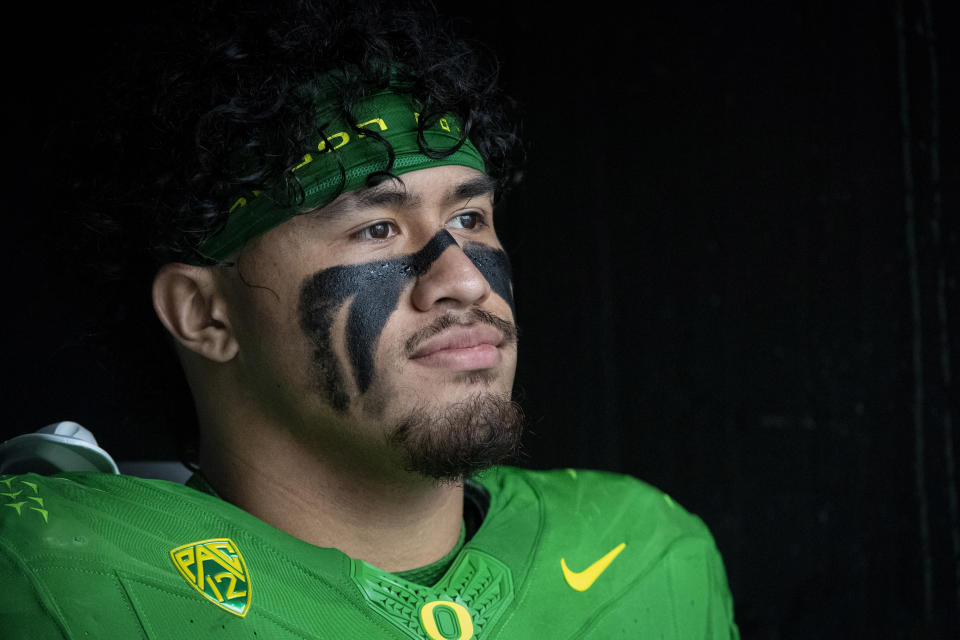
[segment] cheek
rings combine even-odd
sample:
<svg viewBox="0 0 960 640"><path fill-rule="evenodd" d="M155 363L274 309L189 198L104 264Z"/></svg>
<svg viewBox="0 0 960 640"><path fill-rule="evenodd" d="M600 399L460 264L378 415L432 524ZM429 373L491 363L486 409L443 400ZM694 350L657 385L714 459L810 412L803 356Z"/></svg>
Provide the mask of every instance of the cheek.
<svg viewBox="0 0 960 640"><path fill-rule="evenodd" d="M305 354L309 354L309 346L299 327L296 297L291 299L289 292L266 284L260 284L254 273L248 276L245 270L232 286L230 321L239 346L238 355L244 374L259 384L290 384L298 373Z"/></svg>
<svg viewBox="0 0 960 640"><path fill-rule="evenodd" d="M404 292L401 301L400 307L390 315L375 347L374 355L378 368L397 373L402 373L406 359L405 343L416 330L422 328L422 324L417 324L418 321L408 316L404 309L403 301L408 292Z"/></svg>
<svg viewBox="0 0 960 640"><path fill-rule="evenodd" d="M251 376L261 379L274 386L300 387L304 363L311 357L311 346L295 322L291 323L287 317L271 313L261 313L251 318L253 325L247 333L245 342L241 342L239 355L244 359L244 370L249 371Z"/></svg>
<svg viewBox="0 0 960 640"><path fill-rule="evenodd" d="M351 396L356 393L356 386L351 375L342 375L350 371L348 346L351 339L348 333L348 320L352 299L352 297L336 309L332 314L329 332L330 338L330 349L345 383L352 385ZM310 336L304 331L303 335L309 340ZM317 343L311 340L311 346Z"/></svg>

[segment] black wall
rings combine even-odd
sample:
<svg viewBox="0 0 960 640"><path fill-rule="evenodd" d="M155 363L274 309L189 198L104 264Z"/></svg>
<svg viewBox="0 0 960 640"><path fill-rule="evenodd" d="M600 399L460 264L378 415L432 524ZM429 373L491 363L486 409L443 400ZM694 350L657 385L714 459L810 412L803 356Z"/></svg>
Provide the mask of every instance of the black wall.
<svg viewBox="0 0 960 640"><path fill-rule="evenodd" d="M956 389L944 377L960 375L958 265L960 174L958 19L954 3L931 1L933 41L922 1L855 2L731 3L640 6L597 1L568 10L501 2L440 4L470 33L490 44L503 62L503 82L522 105L529 160L524 184L503 201L497 225L514 261L521 344L517 389L531 423L524 465L592 467L630 473L657 485L709 523L724 556L744 638L861 637L960 637L960 527L956 513L960 418ZM8 147L9 238L5 260L7 311L4 437L70 417L88 425L118 458L173 457L164 408L151 418L126 411L130 369L167 371L158 344L141 349L92 347L79 321L96 313L99 293L78 287L68 259L47 249L63 241L43 204L44 185L58 175L30 150L52 125L48 97L61 90L96 92L95 82L57 76L70 52L97 45L66 24L43 54L7 44L11 84L37 88L12 95ZM182 404L182 387L170 382L157 395ZM51 28L33 19L31 31Z"/></svg>

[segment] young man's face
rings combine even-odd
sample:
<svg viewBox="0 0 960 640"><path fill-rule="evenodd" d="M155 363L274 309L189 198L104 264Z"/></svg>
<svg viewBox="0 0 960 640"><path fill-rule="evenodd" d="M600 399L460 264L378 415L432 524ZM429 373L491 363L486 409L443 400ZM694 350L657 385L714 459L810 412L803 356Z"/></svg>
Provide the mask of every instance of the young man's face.
<svg viewBox="0 0 960 640"><path fill-rule="evenodd" d="M317 212L297 216L253 241L222 276L238 343L241 384L274 422L293 430L294 435L345 464L409 468L438 477L455 477L508 455L518 446L520 424L510 398L517 353L508 262L493 227L492 184L482 173L459 165L410 172L372 188L349 192Z"/></svg>

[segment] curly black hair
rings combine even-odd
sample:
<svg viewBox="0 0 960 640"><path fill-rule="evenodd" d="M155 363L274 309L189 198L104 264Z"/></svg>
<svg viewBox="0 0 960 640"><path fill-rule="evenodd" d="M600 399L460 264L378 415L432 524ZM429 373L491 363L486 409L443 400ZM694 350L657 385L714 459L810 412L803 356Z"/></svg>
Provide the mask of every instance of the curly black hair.
<svg viewBox="0 0 960 640"><path fill-rule="evenodd" d="M67 96L69 114L50 137L62 154L83 150L83 162L65 162L66 208L71 219L82 221L87 242L73 242L77 262L89 264L112 285L102 289L108 313L97 319L95 333L114 341L114 351L136 351L147 333L160 327L149 306L149 283L159 266L169 262L204 263L197 247L222 227L237 194L280 184L319 136L309 89L319 75L336 70L345 76L337 105L345 120L363 97L400 83L422 107L424 121L448 113L456 114L502 192L519 180L522 155L513 103L498 89L496 59L483 47L458 36L432 5L418 0L382 2L331 0L208 0L159 4L91 28L76 46L92 48L70 86L83 94ZM142 371L142 359L129 365L138 368L139 387L131 392L133 416L165 403L153 389L170 387L169 361L156 371ZM195 418L182 410L170 419L187 423ZM158 386L155 379L162 372L168 379Z"/></svg>
<svg viewBox="0 0 960 640"><path fill-rule="evenodd" d="M198 245L225 222L229 206L238 193L262 188L284 179L318 134L310 100L317 98L302 90L324 73L337 69L345 75L338 106L347 122L356 104L367 95L401 83L422 106L425 121L448 112L458 115L501 191L519 178L516 122L507 111L509 102L498 89L496 62L479 47L457 37L429 4L297 0L292 2L206 2L170 9L164 26L173 18L177 29L141 30L150 37L139 48L140 74L116 85L126 96L115 104L134 103L127 110L127 123L111 139L117 149L110 212L135 225L134 233L148 241L146 248L155 265L173 261L196 262Z"/></svg>

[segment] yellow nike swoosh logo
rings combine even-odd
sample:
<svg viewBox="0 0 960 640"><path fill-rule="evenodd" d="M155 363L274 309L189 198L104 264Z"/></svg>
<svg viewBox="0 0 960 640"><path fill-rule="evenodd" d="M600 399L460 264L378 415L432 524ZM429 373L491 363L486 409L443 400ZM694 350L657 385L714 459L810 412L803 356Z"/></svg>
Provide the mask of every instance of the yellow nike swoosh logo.
<svg viewBox="0 0 960 640"><path fill-rule="evenodd" d="M561 558L561 566L564 577L569 586L578 591L585 591L591 587L596 580L608 567L618 555L622 552L626 545L624 542L620 544L594 563L584 570L579 572L575 572L569 569L564 558Z"/></svg>

